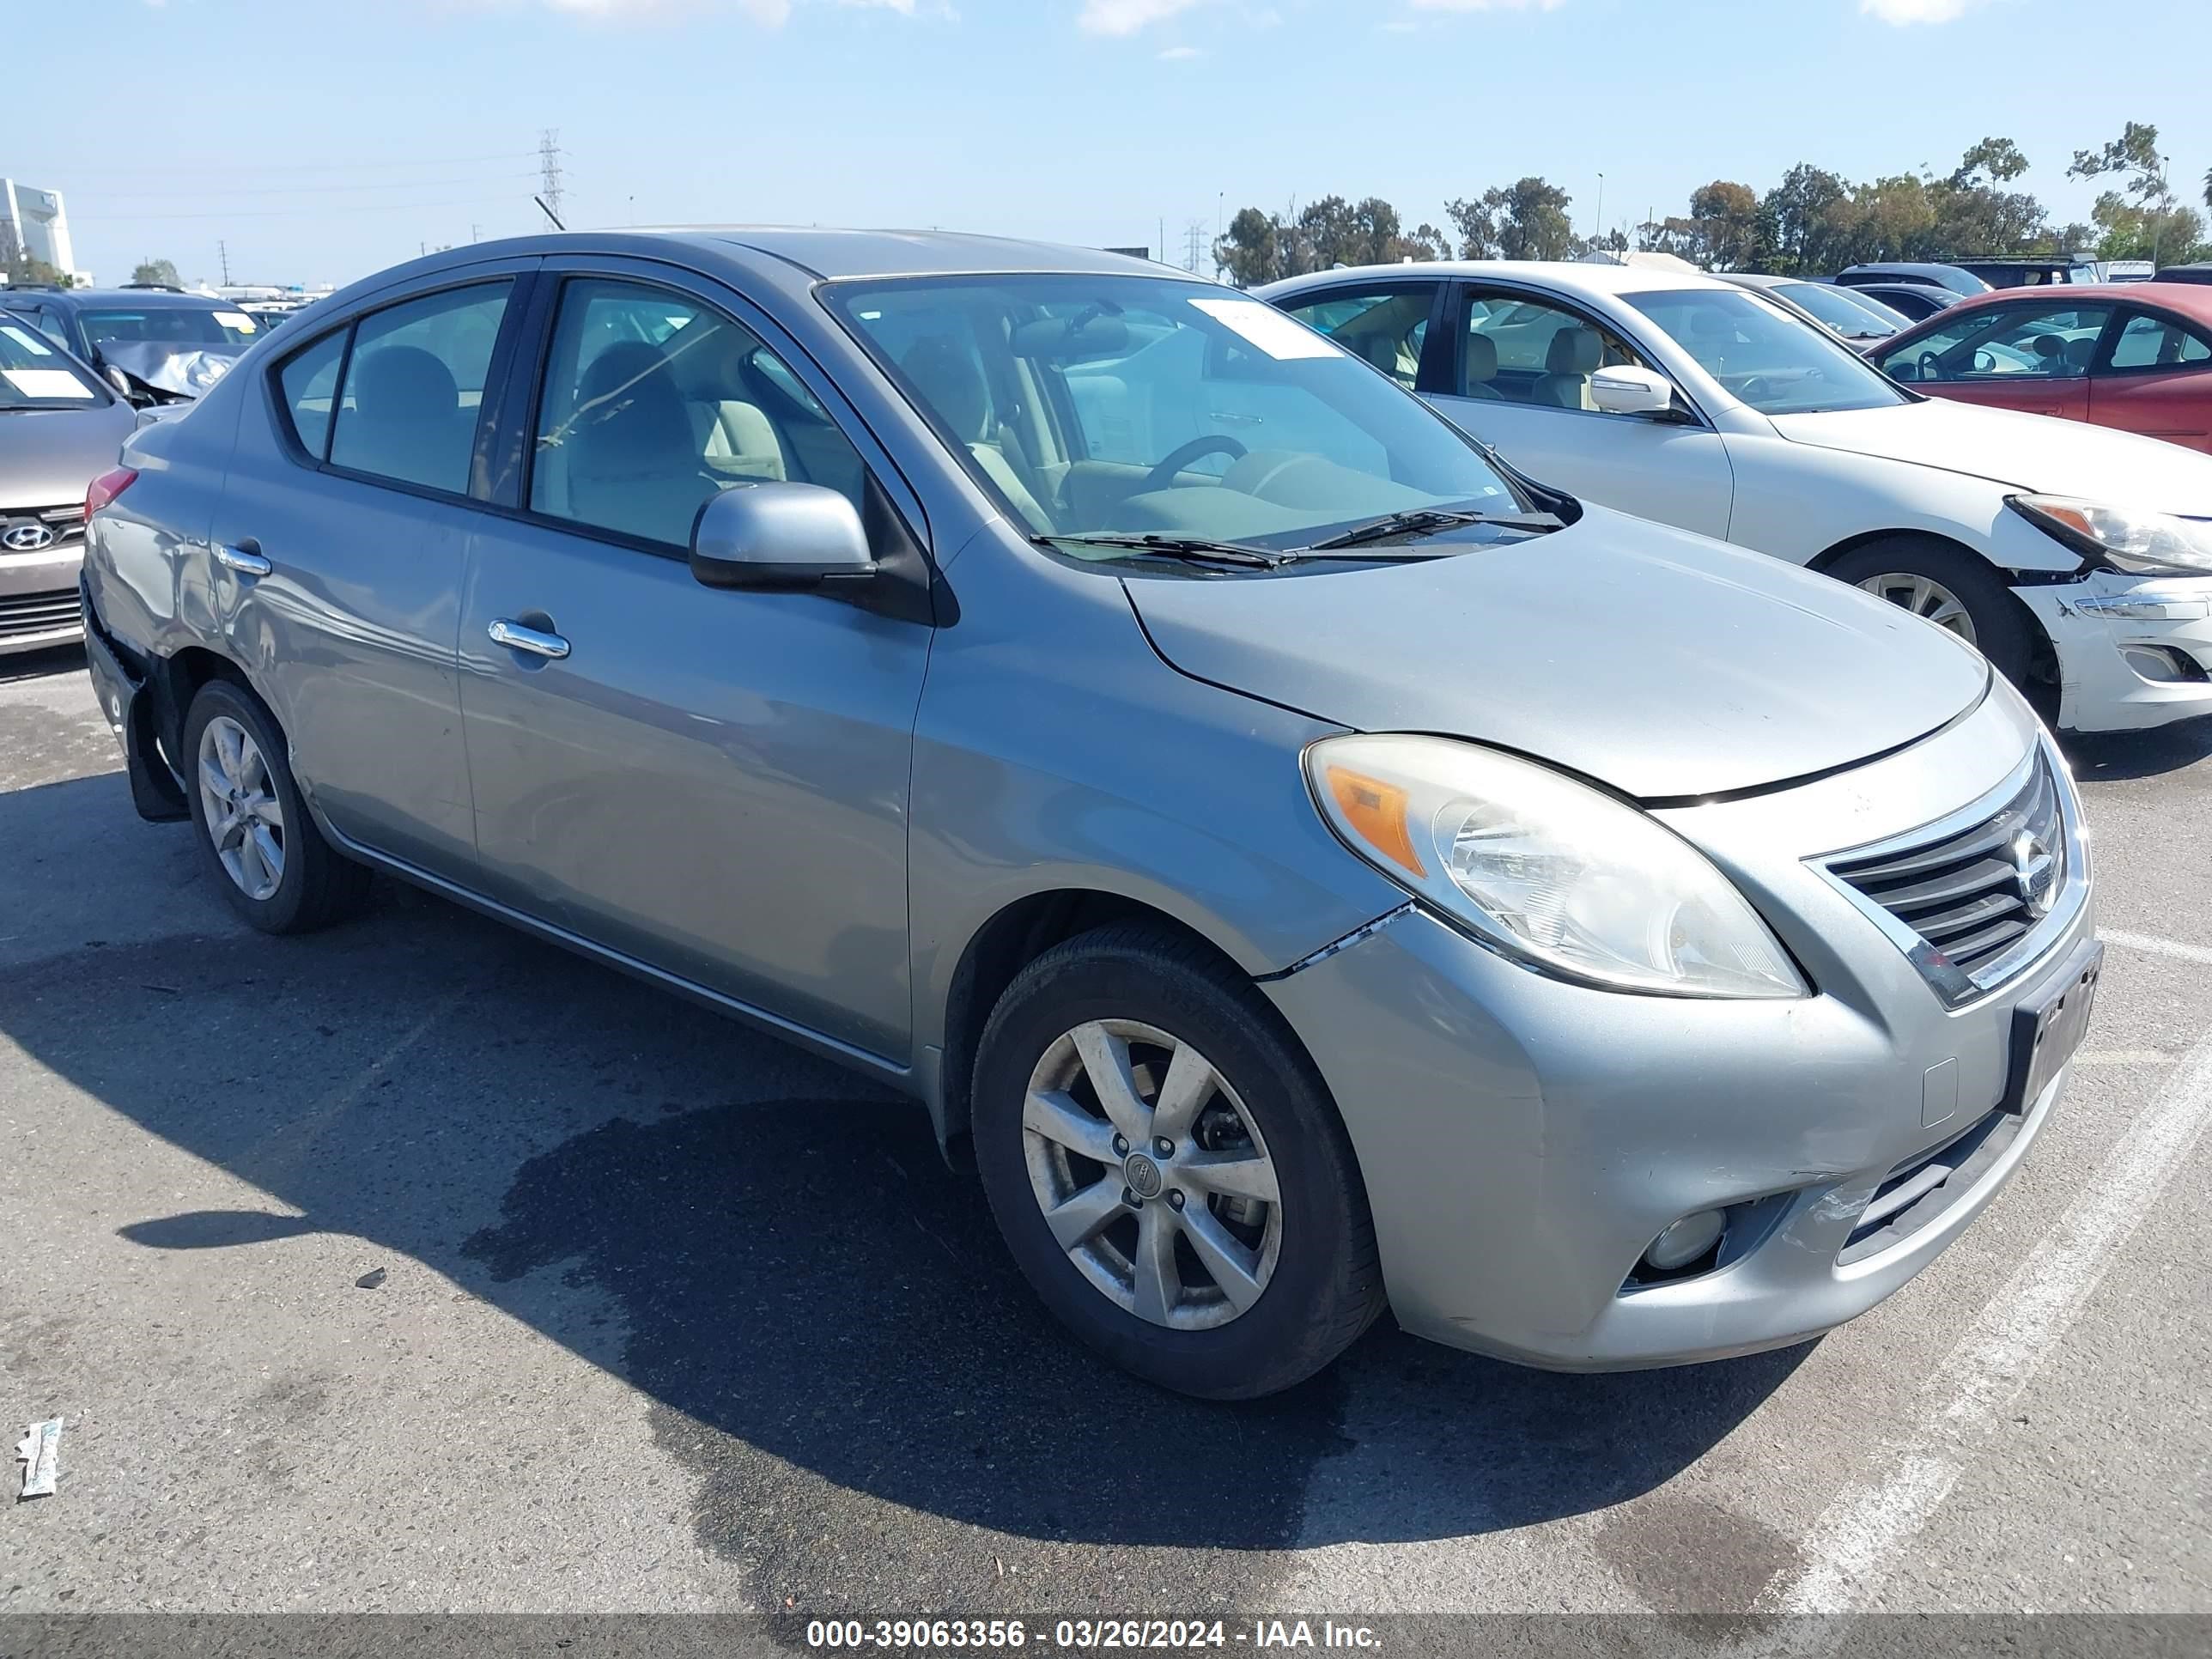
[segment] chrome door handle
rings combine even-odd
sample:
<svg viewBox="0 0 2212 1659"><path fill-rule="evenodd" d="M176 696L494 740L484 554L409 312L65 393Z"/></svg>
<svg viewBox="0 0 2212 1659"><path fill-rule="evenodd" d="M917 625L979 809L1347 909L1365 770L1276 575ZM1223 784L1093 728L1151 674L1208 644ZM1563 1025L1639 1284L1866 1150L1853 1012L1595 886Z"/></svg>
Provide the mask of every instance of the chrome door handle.
<svg viewBox="0 0 2212 1659"><path fill-rule="evenodd" d="M556 660L567 658L571 652L568 640L557 635L529 628L506 619L497 619L489 624L488 634L493 642L519 651Z"/></svg>
<svg viewBox="0 0 2212 1659"><path fill-rule="evenodd" d="M244 547L217 544L213 550L214 559L221 566L241 575L264 577L272 574L273 566L270 561L258 553Z"/></svg>

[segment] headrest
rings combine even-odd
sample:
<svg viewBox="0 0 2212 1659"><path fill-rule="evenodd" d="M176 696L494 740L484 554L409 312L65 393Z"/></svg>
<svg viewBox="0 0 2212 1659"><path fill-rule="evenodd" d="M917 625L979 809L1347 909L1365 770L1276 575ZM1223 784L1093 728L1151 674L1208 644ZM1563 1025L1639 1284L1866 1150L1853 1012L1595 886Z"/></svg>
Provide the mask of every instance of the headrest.
<svg viewBox="0 0 2212 1659"><path fill-rule="evenodd" d="M676 460L692 452L690 424L681 397L668 373L669 361L658 349L643 342L629 341L611 345L587 366L579 389L579 405L592 459L605 460L617 450Z"/></svg>
<svg viewBox="0 0 2212 1659"><path fill-rule="evenodd" d="M2064 356L2067 343L2063 337L2054 333L2043 333L2035 337L2032 343L2033 348L2038 356L2047 366L2055 367Z"/></svg>
<svg viewBox="0 0 2212 1659"><path fill-rule="evenodd" d="M1470 333L1466 339L1465 378L1468 384L1486 383L1494 380L1498 371L1498 355L1495 340L1485 334Z"/></svg>
<svg viewBox="0 0 2212 1659"><path fill-rule="evenodd" d="M901 368L943 422L963 442L984 441L989 414L988 388L979 362L941 336L928 336L911 346L901 361Z"/></svg>
<svg viewBox="0 0 2212 1659"><path fill-rule="evenodd" d="M1547 372L1565 374L1588 374L1601 366L1603 353L1601 337L1595 329L1577 325L1561 328L1553 337L1547 354Z"/></svg>
<svg viewBox="0 0 2212 1659"><path fill-rule="evenodd" d="M362 359L356 372L355 398L356 410L373 419L398 421L434 417L442 419L453 416L459 407L457 382L443 362L432 353L417 347L386 346L373 349Z"/></svg>
<svg viewBox="0 0 2212 1659"><path fill-rule="evenodd" d="M2094 355L2099 336L2094 334L2067 342L2064 348L2064 360L2070 368L2087 369Z"/></svg>

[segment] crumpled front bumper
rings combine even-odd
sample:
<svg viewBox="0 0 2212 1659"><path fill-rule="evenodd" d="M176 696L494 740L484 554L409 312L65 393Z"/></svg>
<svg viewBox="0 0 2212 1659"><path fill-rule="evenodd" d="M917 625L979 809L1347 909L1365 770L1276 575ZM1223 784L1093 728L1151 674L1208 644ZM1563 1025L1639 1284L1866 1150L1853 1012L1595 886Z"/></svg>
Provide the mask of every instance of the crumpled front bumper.
<svg viewBox="0 0 2212 1659"><path fill-rule="evenodd" d="M2089 732L2141 729L2212 712L2212 577L2145 577L2096 570L2078 581L2021 586L2013 590L2034 614L2053 643L2061 674L2060 727Z"/></svg>

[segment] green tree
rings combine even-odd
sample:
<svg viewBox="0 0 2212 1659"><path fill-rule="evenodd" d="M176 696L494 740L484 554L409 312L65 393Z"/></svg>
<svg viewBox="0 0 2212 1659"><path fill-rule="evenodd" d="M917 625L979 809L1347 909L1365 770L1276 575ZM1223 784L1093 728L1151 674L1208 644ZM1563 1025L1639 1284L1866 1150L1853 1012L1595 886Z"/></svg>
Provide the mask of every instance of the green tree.
<svg viewBox="0 0 2212 1659"><path fill-rule="evenodd" d="M1572 198L1568 192L1538 176L1529 176L1507 187L1489 189L1480 198L1455 200L1447 204L1447 214L1459 234L1462 258L1559 259L1570 257L1577 243L1568 212Z"/></svg>
<svg viewBox="0 0 2212 1659"><path fill-rule="evenodd" d="M1277 217L1255 206L1240 210L1214 246L1216 267L1237 287L1248 288L1262 285L1288 273L1281 270L1280 227Z"/></svg>
<svg viewBox="0 0 2212 1659"><path fill-rule="evenodd" d="M44 261L29 255L23 247L13 221L0 219L0 271L5 274L9 284L15 286L38 285L66 288L72 284L70 276Z"/></svg>
<svg viewBox="0 0 2212 1659"><path fill-rule="evenodd" d="M2068 176L2083 179L2111 177L2118 187L2100 195L2091 215L2102 236L2097 252L2104 258L2150 258L2161 266L2192 258L2204 234L2204 221L2194 210L2180 204L2167 182L2166 159L2157 151L2158 130L2154 125L2130 121L2124 124L2121 137L2096 149L2076 150Z"/></svg>
<svg viewBox="0 0 2212 1659"><path fill-rule="evenodd" d="M142 262L134 268L131 282L136 284L182 287L181 279L173 263L167 258L155 259L150 258Z"/></svg>
<svg viewBox="0 0 2212 1659"><path fill-rule="evenodd" d="M1761 201L1760 234L1768 263L1785 274L1820 273L1838 268L1850 261L1831 262L1837 238L1836 209L1848 204L1849 188L1838 175L1802 162L1790 169Z"/></svg>

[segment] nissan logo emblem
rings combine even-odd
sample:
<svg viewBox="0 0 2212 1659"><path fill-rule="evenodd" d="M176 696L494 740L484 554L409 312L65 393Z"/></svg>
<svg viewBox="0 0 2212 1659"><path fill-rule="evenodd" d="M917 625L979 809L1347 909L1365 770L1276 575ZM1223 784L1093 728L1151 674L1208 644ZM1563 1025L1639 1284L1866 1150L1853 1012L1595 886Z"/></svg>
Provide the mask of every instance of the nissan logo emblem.
<svg viewBox="0 0 2212 1659"><path fill-rule="evenodd" d="M2009 848L2010 860L2014 867L2016 889L2031 915L2039 919L2049 914L2055 903L2057 871L2054 854L2039 836L2024 830L2014 838Z"/></svg>
<svg viewBox="0 0 2212 1659"><path fill-rule="evenodd" d="M0 535L0 545L13 552L29 552L40 550L53 544L57 539L55 533L45 524L31 520L9 521Z"/></svg>

